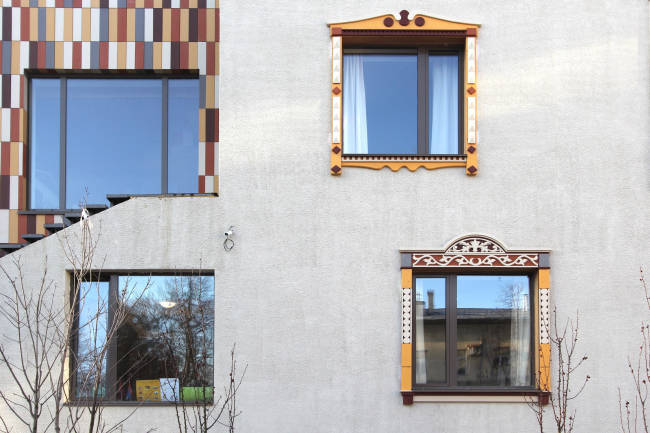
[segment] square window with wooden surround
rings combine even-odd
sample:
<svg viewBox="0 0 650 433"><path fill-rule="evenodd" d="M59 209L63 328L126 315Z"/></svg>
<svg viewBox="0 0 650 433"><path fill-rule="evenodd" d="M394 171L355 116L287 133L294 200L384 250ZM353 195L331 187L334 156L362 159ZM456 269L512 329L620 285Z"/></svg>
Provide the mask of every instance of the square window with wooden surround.
<svg viewBox="0 0 650 433"><path fill-rule="evenodd" d="M439 250L401 250L402 284L402 393L405 405L415 402L476 401L529 402L535 400L544 403L548 397L550 343L548 339L549 289L549 249L508 249L503 243L485 235L468 235L454 240Z"/></svg>
<svg viewBox="0 0 650 433"><path fill-rule="evenodd" d="M477 174L476 105L476 41L478 25L451 21L420 14L412 15L403 10L398 16L389 15L354 21L330 23L332 39L332 119L331 174L340 175L345 167L359 167L377 169L387 167L394 171L404 168L414 171L421 167L428 169L448 167L465 167L467 174Z"/></svg>

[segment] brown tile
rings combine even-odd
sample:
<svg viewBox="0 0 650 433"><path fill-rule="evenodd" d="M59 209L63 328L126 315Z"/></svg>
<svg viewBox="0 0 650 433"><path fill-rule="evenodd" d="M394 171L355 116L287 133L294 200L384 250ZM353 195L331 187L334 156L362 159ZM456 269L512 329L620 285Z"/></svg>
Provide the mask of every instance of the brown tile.
<svg viewBox="0 0 650 433"><path fill-rule="evenodd" d="M0 209L9 209L10 205L10 175L0 175Z"/></svg>
<svg viewBox="0 0 650 433"><path fill-rule="evenodd" d="M184 69L185 70L189 69L189 42L181 42L179 43L180 47L180 66L179 64L180 69Z"/></svg>
<svg viewBox="0 0 650 433"><path fill-rule="evenodd" d="M3 11L2 18L2 41L12 41L12 9L9 7L4 7L2 13Z"/></svg>
<svg viewBox="0 0 650 433"><path fill-rule="evenodd" d="M205 142L205 176L214 176L214 142Z"/></svg>
<svg viewBox="0 0 650 433"><path fill-rule="evenodd" d="M1 103L3 108L10 108L11 100L11 74L3 74L2 77L2 101Z"/></svg>
<svg viewBox="0 0 650 433"><path fill-rule="evenodd" d="M21 130L20 125L20 113L21 109L17 108L11 108L11 128L10 139L15 142L20 141L20 134Z"/></svg>
<svg viewBox="0 0 650 433"><path fill-rule="evenodd" d="M136 42L135 45L135 68L138 69L143 69L145 66L144 62L145 56L145 43L143 42Z"/></svg>
<svg viewBox="0 0 650 433"><path fill-rule="evenodd" d="M163 9L153 9L153 37L154 42L161 42L163 37Z"/></svg>
<svg viewBox="0 0 650 433"><path fill-rule="evenodd" d="M18 215L18 237L20 242L24 242L23 238L22 240L22 235L27 234L29 229L28 226L28 217L33 215ZM34 229L35 227L35 222L34 224Z"/></svg>
<svg viewBox="0 0 650 433"><path fill-rule="evenodd" d="M206 41L206 10L204 9L198 9L197 35L197 40L201 42Z"/></svg>
<svg viewBox="0 0 650 433"><path fill-rule="evenodd" d="M198 192L201 193L205 193L205 176L199 175L199 183ZM0 201L0 208L5 209L7 208L3 207L2 206L2 202ZM1 191L0 193L0 200L2 199Z"/></svg>
<svg viewBox="0 0 650 433"><path fill-rule="evenodd" d="M31 41L29 44L29 68L35 69L38 68L38 42L36 41ZM0 56L1 58L1 54L0 52Z"/></svg>
<svg viewBox="0 0 650 433"><path fill-rule="evenodd" d="M78 70L82 69L82 42L76 41L78 42L73 42L73 68Z"/></svg>
<svg viewBox="0 0 650 433"><path fill-rule="evenodd" d="M188 21L188 40L191 42L198 42L198 15L199 11L196 9L190 9L188 12L189 16Z"/></svg>
<svg viewBox="0 0 650 433"><path fill-rule="evenodd" d="M21 8L21 41L30 41L30 8Z"/></svg>
<svg viewBox="0 0 650 433"><path fill-rule="evenodd" d="M121 8L123 9L117 9L117 24L118 28L117 37L117 41L123 42L127 42L127 9Z"/></svg>
<svg viewBox="0 0 650 433"><path fill-rule="evenodd" d="M171 9L170 38L171 41L180 41L180 9Z"/></svg>
<svg viewBox="0 0 650 433"><path fill-rule="evenodd" d="M43 69L46 67L46 44L48 44L44 41L39 41L38 44L38 62L37 67Z"/></svg>
<svg viewBox="0 0 650 433"><path fill-rule="evenodd" d="M26 215L27 219L26 224L27 222L27 231L26 233L32 234L36 233L36 215Z"/></svg>
<svg viewBox="0 0 650 433"><path fill-rule="evenodd" d="M176 70L180 68L180 42L171 42L170 66L171 69L175 69Z"/></svg>
<svg viewBox="0 0 650 433"><path fill-rule="evenodd" d="M109 51L109 42L100 42L99 44L100 48L99 59L100 66L99 64L100 69L108 69L109 65L108 57Z"/></svg>

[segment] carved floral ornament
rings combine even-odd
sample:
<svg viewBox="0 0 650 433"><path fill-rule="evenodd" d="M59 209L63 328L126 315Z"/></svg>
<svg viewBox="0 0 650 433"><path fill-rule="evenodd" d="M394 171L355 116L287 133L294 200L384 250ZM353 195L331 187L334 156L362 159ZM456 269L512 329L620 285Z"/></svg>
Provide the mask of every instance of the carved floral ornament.
<svg viewBox="0 0 650 433"><path fill-rule="evenodd" d="M468 235L452 241L449 245L439 251L423 252L411 251L410 256L410 267L428 268L435 267L501 267L524 268L535 268L544 267L540 263L540 254L548 254L543 250L533 252L529 250L523 251L508 250L503 244L487 236L479 235Z"/></svg>

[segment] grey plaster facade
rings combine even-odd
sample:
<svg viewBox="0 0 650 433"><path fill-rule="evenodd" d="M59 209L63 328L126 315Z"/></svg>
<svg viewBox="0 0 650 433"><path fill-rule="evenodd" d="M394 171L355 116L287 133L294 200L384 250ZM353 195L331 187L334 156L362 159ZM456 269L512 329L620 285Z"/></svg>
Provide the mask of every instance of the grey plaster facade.
<svg viewBox="0 0 650 433"><path fill-rule="evenodd" d="M237 400L241 409L239 432L258 432L537 431L534 413L523 403L426 403L403 407L400 392L400 247L437 248L465 233L487 233L514 247L551 249L551 299L562 321L580 311L579 349L589 357L582 372L593 377L577 402L576 432L614 431L620 428L617 388L633 397L626 357L637 354L641 321L650 317L639 280L639 267L650 268L649 37L648 3L644 0L548 2L396 1L349 2L344 0L251 2L221 0L220 95L220 198L136 198L93 217L96 229L101 226L100 257L106 257L105 269L136 270L174 270L202 266L215 272L217 387L226 373L230 347L236 342L239 363L249 367ZM480 172L474 178L457 168L415 172L346 168L340 178L329 174L331 62L327 21L395 13L405 10L482 23L478 43ZM66 287L66 264L55 236L0 259L0 265L7 266L13 257L21 257L30 279L36 280L45 262L60 291ZM128 432L173 431L175 421L172 408L141 408L125 426ZM235 225L235 248L227 254L222 247L223 231ZM116 419L128 409L110 408L105 414ZM0 389L11 389L11 380L3 374Z"/></svg>

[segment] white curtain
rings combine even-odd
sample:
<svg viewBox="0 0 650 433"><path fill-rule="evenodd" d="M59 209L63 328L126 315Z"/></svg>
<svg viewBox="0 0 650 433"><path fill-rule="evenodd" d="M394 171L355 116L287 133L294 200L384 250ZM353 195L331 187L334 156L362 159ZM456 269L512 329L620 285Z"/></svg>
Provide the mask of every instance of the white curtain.
<svg viewBox="0 0 650 433"><path fill-rule="evenodd" d="M431 154L458 154L458 56L430 56L430 95L431 130L429 150Z"/></svg>
<svg viewBox="0 0 650 433"><path fill-rule="evenodd" d="M363 59L362 55L356 54L346 54L344 58L343 95L343 144L345 153L364 154L368 154L368 143L365 90L363 70Z"/></svg>
<svg viewBox="0 0 650 433"><path fill-rule="evenodd" d="M522 287L515 286L519 290L515 290L513 294L513 302L511 312L511 330L510 353L510 386L524 386L531 385L530 379L530 361L531 331L530 312L529 295L524 291Z"/></svg>

